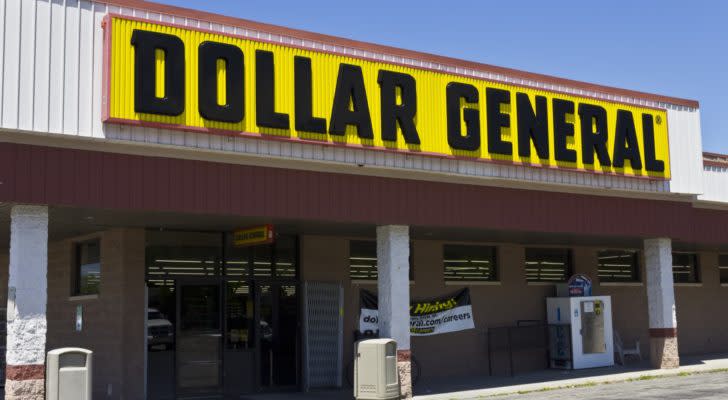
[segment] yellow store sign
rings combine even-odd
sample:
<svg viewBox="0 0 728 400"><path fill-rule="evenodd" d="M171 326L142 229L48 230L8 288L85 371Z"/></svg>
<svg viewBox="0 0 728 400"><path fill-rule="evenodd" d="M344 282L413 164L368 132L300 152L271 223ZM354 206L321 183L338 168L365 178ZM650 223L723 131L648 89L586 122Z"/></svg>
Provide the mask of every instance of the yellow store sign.
<svg viewBox="0 0 728 400"><path fill-rule="evenodd" d="M473 78L425 69L339 55L113 15L106 20L105 121L192 131L334 145L453 158L529 165L539 167L575 169L600 173L670 179L667 117L665 110L618 103Z"/></svg>
<svg viewBox="0 0 728 400"><path fill-rule="evenodd" d="M272 225L263 225L234 231L233 234L233 244L237 247L244 247L272 243L274 239L274 231Z"/></svg>

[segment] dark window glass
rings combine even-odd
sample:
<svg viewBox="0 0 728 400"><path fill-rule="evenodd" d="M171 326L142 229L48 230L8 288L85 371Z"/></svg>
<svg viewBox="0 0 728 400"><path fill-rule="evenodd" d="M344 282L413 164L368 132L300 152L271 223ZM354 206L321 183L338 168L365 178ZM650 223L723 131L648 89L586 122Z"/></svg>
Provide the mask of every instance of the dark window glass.
<svg viewBox="0 0 728 400"><path fill-rule="evenodd" d="M350 278L353 280L376 280L378 275L377 268L377 262L376 241L364 241L354 240L350 242Z"/></svg>
<svg viewBox="0 0 728 400"><path fill-rule="evenodd" d="M377 280L378 275L377 266L377 256L376 241L352 240L350 243L350 278L353 280ZM412 242L410 242L409 261L410 266L409 271L409 279L414 281L413 261L413 249Z"/></svg>
<svg viewBox="0 0 728 400"><path fill-rule="evenodd" d="M226 322L225 326L227 330L226 341L226 348L231 349L247 349L254 348L255 344L254 313L254 296L252 292L251 287L248 283L240 281L228 281L226 284Z"/></svg>
<svg viewBox="0 0 728 400"><path fill-rule="evenodd" d="M170 277L213 277L219 275L222 256L222 235L218 233L207 233L172 231L149 231L147 237L147 275L149 280L166 279Z"/></svg>
<svg viewBox="0 0 728 400"><path fill-rule="evenodd" d="M528 282L566 282L571 274L571 252L569 249L557 248L525 248L526 264L526 278Z"/></svg>
<svg viewBox="0 0 728 400"><path fill-rule="evenodd" d="M598 252L598 274L600 282L639 282L639 272L638 251L632 250L603 250Z"/></svg>
<svg viewBox="0 0 728 400"><path fill-rule="evenodd" d="M227 234L225 252L225 276L244 278L252 276L256 278L262 278L295 279L298 275L298 268L297 261L298 257L297 236L279 235L272 244L239 247L232 244L232 235Z"/></svg>
<svg viewBox="0 0 728 400"><path fill-rule="evenodd" d="M279 236L274 243L274 248L275 274L277 278L284 279L293 279L297 277L297 242L295 237L289 236Z"/></svg>
<svg viewBox="0 0 728 400"><path fill-rule="evenodd" d="M698 263L697 254L691 253L673 253L673 278L675 283L695 283L700 282L698 274Z"/></svg>
<svg viewBox="0 0 728 400"><path fill-rule="evenodd" d="M719 263L718 261L720 276L720 283L728 283L728 254L722 254L724 255L719 255Z"/></svg>
<svg viewBox="0 0 728 400"><path fill-rule="evenodd" d="M443 248L444 276L446 281L498 281L496 262L496 247L490 246L464 245L449 245L445 244Z"/></svg>
<svg viewBox="0 0 728 400"><path fill-rule="evenodd" d="M254 278L273 278L273 261L272 259L273 245L258 245L251 248L253 259L252 261L253 273Z"/></svg>
<svg viewBox="0 0 728 400"><path fill-rule="evenodd" d="M240 278L246 278L250 276L251 260L251 247L237 247L232 244L232 235L226 235L225 262L225 275L228 276Z"/></svg>
<svg viewBox="0 0 728 400"><path fill-rule="evenodd" d="M252 278L267 279L275 278L282 279L295 279L298 275L298 261L297 237L281 235L276 237L273 244L239 247L233 245L231 234L169 231L149 231L147 238L147 277L149 281L164 280L173 277L198 276L215 277L224 272L225 276L237 279L248 279Z"/></svg>
<svg viewBox="0 0 728 400"><path fill-rule="evenodd" d="M100 246L100 239L75 244L76 260L76 265L75 272L76 276L74 288L74 295L90 295L99 293L101 273Z"/></svg>

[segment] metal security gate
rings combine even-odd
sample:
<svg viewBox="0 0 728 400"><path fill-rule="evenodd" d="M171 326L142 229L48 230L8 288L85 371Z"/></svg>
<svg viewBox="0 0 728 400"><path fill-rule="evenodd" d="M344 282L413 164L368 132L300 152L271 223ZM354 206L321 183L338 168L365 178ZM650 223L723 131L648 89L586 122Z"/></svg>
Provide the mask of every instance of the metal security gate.
<svg viewBox="0 0 728 400"><path fill-rule="evenodd" d="M340 284L317 282L304 282L304 389L331 387L342 387L343 323L343 289Z"/></svg>

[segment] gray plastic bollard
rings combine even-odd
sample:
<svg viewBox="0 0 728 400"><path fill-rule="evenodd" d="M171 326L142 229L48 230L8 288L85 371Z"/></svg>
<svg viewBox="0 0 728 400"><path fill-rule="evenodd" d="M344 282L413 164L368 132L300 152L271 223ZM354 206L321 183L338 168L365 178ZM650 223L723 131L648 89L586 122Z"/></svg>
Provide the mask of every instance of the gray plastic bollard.
<svg viewBox="0 0 728 400"><path fill-rule="evenodd" d="M46 400L92 400L91 390L92 386L92 358L93 352L89 350L78 348L62 348L49 351L47 357Z"/></svg>

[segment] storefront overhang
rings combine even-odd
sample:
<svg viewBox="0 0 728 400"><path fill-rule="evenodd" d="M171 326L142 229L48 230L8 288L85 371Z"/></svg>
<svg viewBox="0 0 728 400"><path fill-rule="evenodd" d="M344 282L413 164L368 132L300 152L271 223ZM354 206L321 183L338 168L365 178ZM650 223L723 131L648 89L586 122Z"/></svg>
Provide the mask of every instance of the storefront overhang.
<svg viewBox="0 0 728 400"><path fill-rule="evenodd" d="M702 244L719 244L728 242L728 216L720 211L694 208L690 203L524 190L274 168L34 146L2 143L0 149L0 202L36 204L81 208L246 217L264 221L279 220L367 225L400 224L437 229L507 231L601 237L670 237L679 242Z"/></svg>

